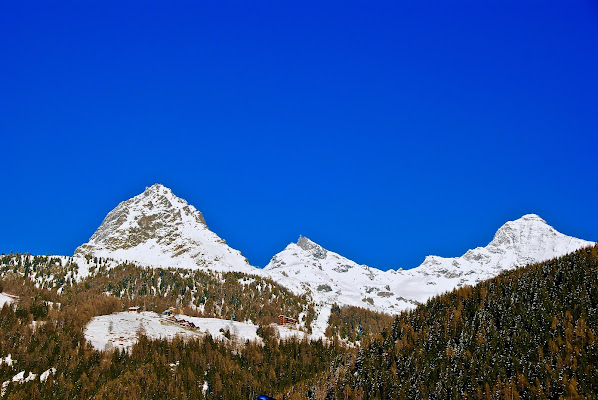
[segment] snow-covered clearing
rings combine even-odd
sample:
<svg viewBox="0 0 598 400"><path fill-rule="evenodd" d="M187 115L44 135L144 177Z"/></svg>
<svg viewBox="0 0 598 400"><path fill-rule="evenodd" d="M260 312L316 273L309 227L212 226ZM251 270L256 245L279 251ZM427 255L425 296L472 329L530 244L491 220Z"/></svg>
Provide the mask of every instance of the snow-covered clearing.
<svg viewBox="0 0 598 400"><path fill-rule="evenodd" d="M17 296L11 295L7 293L2 292L1 294L0 292L0 308L4 306L4 304L10 304L18 298Z"/></svg>
<svg viewBox="0 0 598 400"><path fill-rule="evenodd" d="M95 349L102 350L109 348L129 349L133 344L137 342L137 334L143 334L150 338L157 339L162 338L171 339L177 336L186 337L193 337L202 335L199 332L181 327L181 326L164 321L159 315L153 312L144 312L138 313L123 312L119 313L95 317L87 326L84 333L86 339Z"/></svg>
<svg viewBox="0 0 598 400"><path fill-rule="evenodd" d="M137 342L139 332L152 339L172 339L178 336L185 338L203 337L206 333L218 340L228 340L225 335L227 331L230 335L230 340L243 343L247 340L261 342L262 340L257 334L258 326L253 324L214 318L203 318L178 315L174 317L178 322L171 319L165 318L154 312L144 312L138 313L123 312L95 317L87 326L84 332L86 340L96 349L101 350L113 348L128 349ZM302 338L308 335L304 332L284 327L277 327L281 338L297 337ZM192 323L196 328L185 326L185 321ZM317 337L309 336L314 341Z"/></svg>

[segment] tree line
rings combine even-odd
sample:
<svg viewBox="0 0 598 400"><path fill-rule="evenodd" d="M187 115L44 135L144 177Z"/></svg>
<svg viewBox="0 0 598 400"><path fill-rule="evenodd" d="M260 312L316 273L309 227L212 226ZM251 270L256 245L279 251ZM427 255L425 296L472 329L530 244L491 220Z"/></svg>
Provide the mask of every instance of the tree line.
<svg viewBox="0 0 598 400"><path fill-rule="evenodd" d="M38 287L31 281L16 274L3 277L0 283L4 290L20 297L17 301L0 309L0 358L9 356L15 361L12 365L5 363L0 364L0 383L6 382L4 398L13 400L27 398L68 399L152 399L161 398L194 399L232 399L251 398L261 393L278 395L299 382L310 379L326 370L332 361L349 350L336 342L303 340L295 338L281 340L268 325L261 326L262 343L254 342L237 343L215 340L211 336L190 340L152 340L140 334L137 343L127 352L114 349L107 351L97 351L86 342L82 331L93 316L109 314L123 309L122 299L98 292L84 283L77 283L62 291ZM13 382L12 378L21 371L27 376L35 374L36 378L28 382ZM53 368L56 372L49 374L44 382L39 381L40 374Z"/></svg>

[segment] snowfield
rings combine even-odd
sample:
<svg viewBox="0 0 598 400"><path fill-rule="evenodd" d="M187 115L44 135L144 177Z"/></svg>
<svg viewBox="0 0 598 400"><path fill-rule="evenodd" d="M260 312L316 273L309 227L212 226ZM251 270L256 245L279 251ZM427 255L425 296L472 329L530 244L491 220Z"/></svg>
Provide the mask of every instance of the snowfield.
<svg viewBox="0 0 598 400"><path fill-rule="evenodd" d="M248 340L262 342L261 338L256 334L258 326L253 324L214 318L203 318L180 315L174 316L179 323L174 322L154 312L143 312L139 313L127 312L122 312L114 314L97 316L88 324L84 332L86 340L97 350L105 350L113 348L128 350L138 341L138 334L143 334L152 339L172 339L176 337L189 338L203 337L207 334L218 340L228 340L224 333L228 330L233 341L243 343ZM277 327L281 338L284 339L292 337L318 339L320 336L310 336L301 331L284 327ZM180 321L187 321L193 323L196 328L191 328L183 325Z"/></svg>
<svg viewBox="0 0 598 400"><path fill-rule="evenodd" d="M137 340L138 334L143 334L152 339L161 339L159 338L171 339L178 336L183 337L200 337L201 333L164 321L157 313L151 312L132 313L128 312L122 312L120 313L100 316L93 318L84 331L85 338L93 347L99 350L103 350L112 348L129 349Z"/></svg>

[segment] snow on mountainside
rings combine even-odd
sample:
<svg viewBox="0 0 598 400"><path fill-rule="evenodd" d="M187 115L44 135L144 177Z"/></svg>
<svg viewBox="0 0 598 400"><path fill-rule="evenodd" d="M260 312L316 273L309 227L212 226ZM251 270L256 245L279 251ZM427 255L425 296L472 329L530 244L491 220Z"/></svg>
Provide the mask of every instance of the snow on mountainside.
<svg viewBox="0 0 598 400"><path fill-rule="evenodd" d="M196 208L174 195L171 190L159 184L155 184L147 189L141 194L121 203L108 214L89 242L76 249L75 256L83 256L88 255L133 261L146 265L161 267L180 267L194 269L205 267L219 271L237 271L255 274L256 268L250 266L240 252L231 248L219 237L208 229L202 214Z"/></svg>
<svg viewBox="0 0 598 400"><path fill-rule="evenodd" d="M230 340L243 344L246 340L262 342L262 338L257 335L258 326L249 323L213 318L203 318L178 315L168 318L153 312L132 313L128 311L106 315L96 316L89 322L84 331L85 338L96 350L104 350L108 348L117 348L121 350L129 350L138 340L138 333L142 332L148 337L154 339L171 339L177 336L183 338L201 337L207 334L218 340L225 340L225 331L230 332ZM279 326L277 330L281 338L286 339L296 337L300 339L308 338L316 341L317 338L295 329ZM190 326L180 322L193 322L194 328Z"/></svg>
<svg viewBox="0 0 598 400"><path fill-rule="evenodd" d="M300 237L297 243L291 243L284 250L273 257L270 262L264 269L275 281L298 294L308 293L317 305L319 315L313 326L315 333L323 333L327 325L331 305L336 303L343 305L350 305L370 308L375 310L391 312L406 308L409 304L399 300L390 298L384 294L388 292L388 285L387 274L380 270L356 263L336 253L327 250L305 237ZM371 296L378 296L375 307Z"/></svg>
<svg viewBox="0 0 598 400"><path fill-rule="evenodd" d="M494 277L504 270L548 260L574 251L594 243L571 237L558 232L541 218L534 214L528 214L516 220L505 223L496 233L492 241L485 247L480 247L467 251L462 257L448 258L429 255L419 267L409 270L389 271L392 280L391 289L400 295L415 301L422 302L433 296L463 285L474 285L481 281Z"/></svg>
<svg viewBox="0 0 598 400"><path fill-rule="evenodd" d="M505 224L497 231L493 240L486 246L470 250L460 257L452 258L428 256L420 266L409 270L385 271L359 264L326 249L304 237L300 237L297 243L291 243L281 252L274 256L263 270L250 266L240 252L231 248L207 227L201 213L185 201L177 197L167 187L157 184L148 188L141 194L120 204L108 214L89 242L79 247L74 254L78 261L87 255L132 261L145 265L158 267L205 268L217 271L234 271L267 276L299 295L308 294L316 305L318 316L314 324L314 334L324 334L332 304L351 305L394 314L405 309L411 308L433 296L463 285L473 284L497 275L503 270L551 259L593 244L586 241L567 236L558 232L538 216L531 214Z"/></svg>
<svg viewBox="0 0 598 400"><path fill-rule="evenodd" d="M594 243L561 234L536 215L531 214L504 224L497 232L489 245L470 250L459 258L445 258L429 255L421 266L408 270L384 271L358 264L326 249L302 236L297 243L291 243L281 252L274 256L265 269L276 281L297 293L308 292L316 303L320 304L319 310L320 314L315 324L324 329L330 309L329 305L334 303L359 306L393 314L405 309L411 308L433 296L463 285L472 285L495 276L504 270L546 260L566 254Z"/></svg>

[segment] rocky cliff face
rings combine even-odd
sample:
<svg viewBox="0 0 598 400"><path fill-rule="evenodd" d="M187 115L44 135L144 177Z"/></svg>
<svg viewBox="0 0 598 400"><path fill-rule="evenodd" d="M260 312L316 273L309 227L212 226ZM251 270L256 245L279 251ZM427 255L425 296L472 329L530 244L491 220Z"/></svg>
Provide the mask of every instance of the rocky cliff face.
<svg viewBox="0 0 598 400"><path fill-rule="evenodd" d="M91 255L133 261L152 266L195 268L210 268L216 270L236 270L244 272L252 272L256 269L250 266L240 252L227 246L225 241L209 230L201 213L191 205L174 195L171 190L156 183L141 194L121 203L107 215L103 222L88 242L76 249L75 255L80 256Z"/></svg>

